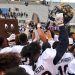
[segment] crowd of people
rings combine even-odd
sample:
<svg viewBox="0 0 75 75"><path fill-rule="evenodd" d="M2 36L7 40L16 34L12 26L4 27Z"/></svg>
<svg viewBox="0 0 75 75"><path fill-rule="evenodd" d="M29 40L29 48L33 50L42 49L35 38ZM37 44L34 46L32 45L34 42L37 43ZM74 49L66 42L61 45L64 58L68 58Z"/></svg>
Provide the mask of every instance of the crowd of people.
<svg viewBox="0 0 75 75"><path fill-rule="evenodd" d="M0 8L0 12L1 16L0 14L1 18L10 19L17 19L17 17L22 17L20 18L25 17L27 18L28 17L28 13L24 12L20 12L19 9L20 8L13 8L15 9L9 8L3 8L8 11L5 12L4 13L2 8Z"/></svg>
<svg viewBox="0 0 75 75"><path fill-rule="evenodd" d="M59 27L59 30L57 34L52 30L51 31L48 27L50 23L50 21L46 27L45 32L42 28L42 26L39 19L38 15L35 12L33 15L32 21L27 21L25 31L23 33L17 34L11 34L10 37L6 38L0 35L0 75L75 75L75 33L73 32L68 33L66 28L65 27L64 17L64 13L61 12L63 11L59 11L59 13L56 13L55 18L53 18L54 19L55 19L53 24ZM51 22L53 21L52 19L52 16L50 16ZM69 20L67 22L71 21L70 20L70 16L69 15ZM67 10L66 10L67 12L69 11ZM65 9L67 8L66 6ZM14 42L14 44L12 43ZM14 41L13 40L14 38Z"/></svg>

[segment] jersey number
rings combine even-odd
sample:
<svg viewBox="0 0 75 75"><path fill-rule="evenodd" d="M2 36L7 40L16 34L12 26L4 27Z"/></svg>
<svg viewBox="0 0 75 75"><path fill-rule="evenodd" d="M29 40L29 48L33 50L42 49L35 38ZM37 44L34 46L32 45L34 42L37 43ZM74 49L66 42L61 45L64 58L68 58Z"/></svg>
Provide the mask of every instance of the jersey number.
<svg viewBox="0 0 75 75"><path fill-rule="evenodd" d="M63 68L63 70L61 66L58 67L59 74L62 75L67 74L66 73L66 70L68 66L69 65L65 65ZM63 73L64 71L64 74Z"/></svg>

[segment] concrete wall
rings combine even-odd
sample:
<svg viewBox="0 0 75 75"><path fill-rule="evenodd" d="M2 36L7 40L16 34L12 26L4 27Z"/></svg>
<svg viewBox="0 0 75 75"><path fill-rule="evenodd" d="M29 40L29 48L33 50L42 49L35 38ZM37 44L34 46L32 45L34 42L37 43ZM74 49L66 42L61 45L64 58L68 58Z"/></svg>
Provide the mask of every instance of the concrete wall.
<svg viewBox="0 0 75 75"><path fill-rule="evenodd" d="M28 6L15 4L0 4L0 7L3 8L10 8L14 9L15 8L19 8L19 12L24 12L28 13L28 18L26 19L31 19L33 12L35 12L40 16L40 20L43 22L46 22L48 15L47 16L48 12L48 7L41 5L30 5ZM23 16L22 19L25 19Z"/></svg>
<svg viewBox="0 0 75 75"><path fill-rule="evenodd" d="M41 22L46 22L47 20L48 14L48 6L42 5L30 5L26 6L22 4L0 4L0 7L3 8L12 8L12 9L17 7L17 9L18 7L21 13L21 11L24 12L28 13L28 18L23 17L18 19L31 19L33 12L35 12L39 15ZM74 11L74 16L72 20L71 19L71 23L75 23L75 3L70 3L72 4L68 3L73 7ZM53 9L52 8L56 5L59 5L59 3L50 3L50 7L49 8Z"/></svg>

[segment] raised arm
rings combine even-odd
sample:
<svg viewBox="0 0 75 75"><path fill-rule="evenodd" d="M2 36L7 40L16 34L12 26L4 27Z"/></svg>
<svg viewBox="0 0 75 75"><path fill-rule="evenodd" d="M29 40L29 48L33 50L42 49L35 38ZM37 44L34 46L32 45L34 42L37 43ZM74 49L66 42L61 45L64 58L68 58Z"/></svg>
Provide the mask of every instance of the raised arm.
<svg viewBox="0 0 75 75"><path fill-rule="evenodd" d="M40 38L43 42L46 42L47 38L46 40L46 36L43 30L40 28L41 24L39 22L37 25L37 31Z"/></svg>

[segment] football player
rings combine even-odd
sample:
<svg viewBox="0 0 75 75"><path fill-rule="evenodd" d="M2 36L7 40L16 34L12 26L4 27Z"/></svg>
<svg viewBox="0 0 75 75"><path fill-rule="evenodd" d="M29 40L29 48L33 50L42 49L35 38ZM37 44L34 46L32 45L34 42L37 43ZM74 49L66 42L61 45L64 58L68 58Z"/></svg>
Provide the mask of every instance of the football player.
<svg viewBox="0 0 75 75"><path fill-rule="evenodd" d="M56 25L58 25L60 30L59 39L59 44L56 49L48 48L45 50L39 58L37 64L37 68L35 70L34 75L47 75L45 74L50 75L56 75L56 66L55 66L59 61L62 57L67 49L68 45L68 35L63 22L63 13L58 13L60 14L56 14Z"/></svg>

